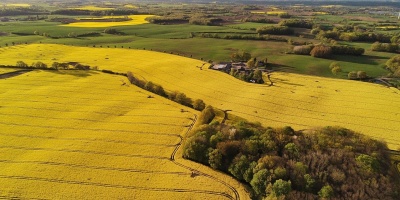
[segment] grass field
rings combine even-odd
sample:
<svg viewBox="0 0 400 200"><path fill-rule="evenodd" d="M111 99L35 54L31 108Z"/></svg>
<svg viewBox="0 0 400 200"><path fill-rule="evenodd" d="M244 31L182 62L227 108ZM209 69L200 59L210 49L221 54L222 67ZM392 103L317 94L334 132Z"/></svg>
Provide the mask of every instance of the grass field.
<svg viewBox="0 0 400 200"><path fill-rule="evenodd" d="M80 27L84 28L86 27L90 28L95 27L93 28L104 27L122 26L137 25L149 23L149 22L145 20L146 18L154 16L155 15L129 15L131 16L127 16L132 20L127 21L111 22L77 22L66 24L61 25L59 26L74 27ZM106 17L104 18L108 18L110 17Z"/></svg>
<svg viewBox="0 0 400 200"><path fill-rule="evenodd" d="M23 45L1 49L0 59L6 64L13 64L25 54L24 61L28 63L39 60L49 64L54 61L61 62L73 61L119 72L131 71L138 76L162 85L168 90L178 90L195 99L203 99L206 103L225 110L233 110L231 113L252 121L258 121L267 126L281 126L290 125L297 129L307 129L319 126L333 126L337 125L359 131L374 138L387 141L390 148L394 149L400 147L400 141L397 136L399 129L397 117L400 113L400 103L398 99L400 92L396 89L373 84L346 80L324 78L286 73L273 73L272 78L275 84L272 88L265 85L257 85L243 82L220 72L206 69L200 70L195 67L203 64L203 62L173 55L140 50L74 47L58 45ZM84 53L90 51L90 55Z"/></svg>
<svg viewBox="0 0 400 200"><path fill-rule="evenodd" d="M11 78L0 80L0 150L0 194L2 198L11 199L157 199L188 199L223 199L236 196L228 185L238 189L242 199L247 199L244 191L240 184L232 179L211 170L205 170L185 160L184 165L170 161L171 154L177 146L193 121L196 112L161 97L147 98L153 94L126 83L124 77L94 72L70 71L41 71L37 70ZM199 170L201 174L191 178L192 170Z"/></svg>
<svg viewBox="0 0 400 200"><path fill-rule="evenodd" d="M244 50L250 52L252 56L261 59L268 58L269 62L273 64L277 70L283 70L289 72L312 75L347 79L348 72L353 71L366 71L368 75L373 77L385 75L389 72L383 68L385 62L396 54L383 52L375 52L370 50L371 43L353 43L339 42L339 43L367 49L364 56L357 57L353 56L334 56L329 59L314 58L310 56L302 56L284 53L292 51L293 46L284 42L240 40L232 40L192 37L190 33L197 33L206 32L226 34L239 34L252 32L251 28L256 28L265 24L253 23L248 23L234 24L223 26L206 26L182 24L178 25L164 25L148 24L120 26L113 27L124 35L115 35L103 34L93 37L68 38L68 34L73 33L77 35L94 32L103 33L104 27L83 27L60 26L60 23L40 21L34 22L6 22L0 23L2 31L8 33L17 33L3 36L0 42L0 46L4 47L6 43L10 44L13 42L20 43L53 43L86 46L100 45L113 47L116 46L120 48L121 46L135 48L144 49L143 48L176 53L199 59L218 61L228 61L232 53L239 50ZM333 62L339 62L344 72L334 76L328 66ZM291 39L295 42L310 42L317 43L320 41L305 38L293 37ZM32 35L35 31L48 34L52 36L61 38L54 39L37 35ZM316 16L316 17L332 21L331 15ZM94 24L103 26L105 22L97 22ZM339 22L343 17L335 16ZM88 26L83 23L82 26Z"/></svg>

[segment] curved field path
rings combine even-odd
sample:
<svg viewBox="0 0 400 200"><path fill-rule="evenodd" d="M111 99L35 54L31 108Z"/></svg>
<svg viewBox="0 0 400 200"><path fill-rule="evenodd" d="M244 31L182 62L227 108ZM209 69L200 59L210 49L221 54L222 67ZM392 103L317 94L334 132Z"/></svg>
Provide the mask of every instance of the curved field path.
<svg viewBox="0 0 400 200"><path fill-rule="evenodd" d="M161 97L147 98L150 93L132 85L122 84L121 77L97 72L67 71L44 71L37 70L14 77L0 80L0 184L2 185L0 197L7 199L172 199L248 199L247 193L239 183L223 174L205 171L171 158L171 154L175 154L182 143L186 133L193 126L197 112ZM198 176L192 176L193 171L198 172Z"/></svg>
<svg viewBox="0 0 400 200"><path fill-rule="evenodd" d="M400 109L399 90L379 85L355 81L343 80L276 72L271 75L274 86L252 84L243 82L223 73L205 68L201 70L197 67L202 66L205 62L169 54L140 50L77 47L48 44L15 46L0 49L0 58L4 64L13 64L20 59L22 55L28 55L23 58L26 63L40 61L50 64L55 61L60 62L66 62L73 61L92 66L124 73L131 71L134 75L161 85L169 91L177 90L194 99L203 99L206 103L214 106L222 110L232 110L231 113L252 121L258 121L267 126L291 126L296 129L309 129L321 126L340 126L357 131L377 139L386 141L391 149L397 149L400 145L399 135L400 130L399 121ZM90 50L91 54L84 53Z"/></svg>

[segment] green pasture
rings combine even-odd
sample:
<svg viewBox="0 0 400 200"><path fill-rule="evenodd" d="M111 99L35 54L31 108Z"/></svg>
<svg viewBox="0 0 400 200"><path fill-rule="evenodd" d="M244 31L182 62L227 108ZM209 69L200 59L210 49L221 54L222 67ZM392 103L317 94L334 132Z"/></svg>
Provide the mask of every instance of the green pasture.
<svg viewBox="0 0 400 200"><path fill-rule="evenodd" d="M346 78L349 71L366 71L368 75L373 77L385 75L388 73L383 67L388 59L395 54L390 53L374 52L370 51L371 43L363 43L341 42L343 44L365 48L366 52L364 56L335 56L329 59L314 58L310 56L287 54L293 47L285 42L267 41L239 40L231 40L195 37L191 38L191 33L217 33L221 35L228 34L238 34L252 32L248 29L266 25L259 23L247 23L235 24L224 26L204 26L183 24L181 25L162 25L148 24L133 26L127 26L113 27L123 34L117 35L103 34L104 28L88 28L68 27L58 26L60 23L41 21L33 22L4 22L0 23L1 32L6 32L7 34L0 37L0 46L11 45L15 43L53 43L80 46L93 46L107 48L124 48L143 49L171 53L198 59L217 61L229 61L231 53L241 50L247 51L259 59L263 59L267 57L272 69L304 74L328 77L342 78ZM337 75L333 75L329 68L330 62L338 62L342 68L343 71ZM67 35L72 32L78 35L93 32L102 33L98 36L92 37L67 38ZM292 36L291 39L299 42L304 41L317 43L318 41L311 39L301 38ZM41 33L46 33L53 37L62 37L57 39L33 34L35 31ZM28 34L23 36L9 33ZM238 29L239 26L242 30Z"/></svg>

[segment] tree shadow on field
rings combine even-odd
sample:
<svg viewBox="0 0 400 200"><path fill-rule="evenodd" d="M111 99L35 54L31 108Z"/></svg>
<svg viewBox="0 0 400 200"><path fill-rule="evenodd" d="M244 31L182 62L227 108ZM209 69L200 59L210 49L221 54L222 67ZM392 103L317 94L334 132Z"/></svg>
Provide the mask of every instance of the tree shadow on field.
<svg viewBox="0 0 400 200"><path fill-rule="evenodd" d="M59 75L67 75L79 77L83 78L86 77L93 75L99 74L100 72L92 70L49 70L49 72Z"/></svg>
<svg viewBox="0 0 400 200"><path fill-rule="evenodd" d="M297 70L295 70L296 68L292 66L285 65L276 63L268 63L266 69L271 70L277 71L288 72L294 72Z"/></svg>
<svg viewBox="0 0 400 200"><path fill-rule="evenodd" d="M375 65L380 63L376 60L388 60L389 58L390 57L374 56L368 55L356 56L340 55L336 55L338 56L334 56L330 59L337 61L348 62L362 64Z"/></svg>

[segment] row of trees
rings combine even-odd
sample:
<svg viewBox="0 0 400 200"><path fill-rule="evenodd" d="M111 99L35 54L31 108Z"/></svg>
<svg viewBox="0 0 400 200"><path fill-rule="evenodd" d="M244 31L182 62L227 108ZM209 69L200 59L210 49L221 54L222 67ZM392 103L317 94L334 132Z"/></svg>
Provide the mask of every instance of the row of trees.
<svg viewBox="0 0 400 200"><path fill-rule="evenodd" d="M194 101L183 93L176 91L169 92L165 91L163 87L150 81L146 81L139 79L138 78L134 76L132 72L128 71L126 75L131 84L133 84L139 87L156 94L160 96L165 97L182 105L190 107L195 109L201 111L206 107L206 104L201 99L197 99Z"/></svg>
<svg viewBox="0 0 400 200"><path fill-rule="evenodd" d="M399 51L400 49L400 44L398 43L384 43L376 42L371 45L371 49L372 51L389 52L395 53Z"/></svg>
<svg viewBox="0 0 400 200"><path fill-rule="evenodd" d="M356 42L354 41L367 42L375 42L390 43L393 37L396 37L392 35L378 33L368 32L344 32L336 29L332 30L325 31L318 28L311 30L311 34L316 34L316 38L318 39L322 39L326 38L330 39L347 41Z"/></svg>
<svg viewBox="0 0 400 200"><path fill-rule="evenodd" d="M257 28L256 32L259 34L264 34L281 35L290 35L294 34L294 30L292 29L287 26L263 26L258 28Z"/></svg>
<svg viewBox="0 0 400 200"><path fill-rule="evenodd" d="M144 14L149 14L147 13L141 13L137 10L125 8L124 9L120 9L100 10L91 10L71 9L62 9L56 10L51 12L52 15L83 15L102 16L125 15Z"/></svg>
<svg viewBox="0 0 400 200"><path fill-rule="evenodd" d="M200 25L207 25L209 26L218 25L223 22L223 19L221 18L209 17L205 16L201 16L193 15L189 20L189 24Z"/></svg>
<svg viewBox="0 0 400 200"><path fill-rule="evenodd" d="M338 55L347 55L360 56L364 54L365 50L365 49L362 48L343 45L334 45L330 46L324 45L315 45L317 46L311 45L303 45L301 46L297 46L293 47L293 53L300 55L310 55L314 57L324 58L328 58L329 57L333 54Z"/></svg>
<svg viewBox="0 0 400 200"><path fill-rule="evenodd" d="M187 16L182 16L184 15L180 16L159 16L149 17L145 19L151 23L155 24L159 24L166 25L171 24L188 23L189 21L189 17Z"/></svg>
<svg viewBox="0 0 400 200"><path fill-rule="evenodd" d="M22 61L17 61L16 66L16 67L21 68L28 68L47 69L57 69L55 70L62 69L70 69L85 70L89 70L92 68L88 65L84 65L79 63L65 63L53 62L51 66L49 68L48 65L40 61L34 62L29 66L28 64ZM97 69L97 67L92 67L93 69ZM72 68L69 67L72 66Z"/></svg>
<svg viewBox="0 0 400 200"><path fill-rule="evenodd" d="M275 23L274 20L268 18L262 17L253 18L247 17L249 18L245 18L241 21L246 22L262 23Z"/></svg>
<svg viewBox="0 0 400 200"><path fill-rule="evenodd" d="M285 20L281 20L278 24L278 25L283 26L298 28L305 28L310 29L312 28L314 24L311 21L299 19L289 19Z"/></svg>
<svg viewBox="0 0 400 200"><path fill-rule="evenodd" d="M215 33L202 33L197 36L199 36L205 38L214 38L221 39L240 40L256 40L271 41L275 41L288 42L288 39L285 38L281 36L266 35L256 34L226 34L222 35ZM191 36L193 37L193 33Z"/></svg>
<svg viewBox="0 0 400 200"><path fill-rule="evenodd" d="M306 134L294 131L291 127L275 128L265 128L259 125L242 121L229 125L220 125L217 120L207 124L202 125L195 129L184 145L183 157L206 165L229 174L250 186L253 191L253 199L260 199L266 197L270 199L321 199L325 198L346 199L397 199L399 188L399 183L395 181L395 171L390 169L390 160L387 154L387 148L385 144L349 130L337 127L329 127L318 129Z"/></svg>

